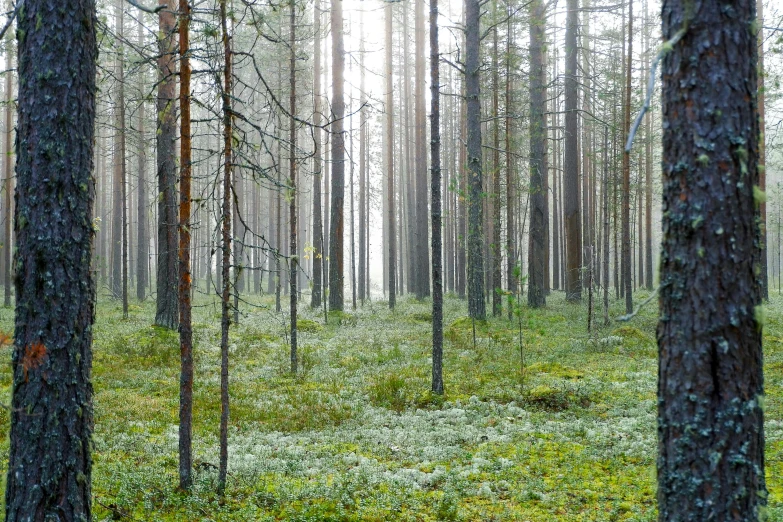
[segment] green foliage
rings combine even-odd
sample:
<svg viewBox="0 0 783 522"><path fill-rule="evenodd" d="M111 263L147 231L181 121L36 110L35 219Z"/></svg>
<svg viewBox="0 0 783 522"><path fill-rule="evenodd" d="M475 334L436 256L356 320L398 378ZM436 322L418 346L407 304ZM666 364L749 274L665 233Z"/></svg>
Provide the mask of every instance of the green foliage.
<svg viewBox="0 0 783 522"><path fill-rule="evenodd" d="M297 330L301 332L312 333L316 333L320 332L323 328L323 326L315 321L307 319L297 319Z"/></svg>
<svg viewBox="0 0 783 522"><path fill-rule="evenodd" d="M389 408L399 413L405 409L408 403L406 395L406 382L403 376L397 373L391 373L380 376L369 385L368 390L370 400L373 405Z"/></svg>

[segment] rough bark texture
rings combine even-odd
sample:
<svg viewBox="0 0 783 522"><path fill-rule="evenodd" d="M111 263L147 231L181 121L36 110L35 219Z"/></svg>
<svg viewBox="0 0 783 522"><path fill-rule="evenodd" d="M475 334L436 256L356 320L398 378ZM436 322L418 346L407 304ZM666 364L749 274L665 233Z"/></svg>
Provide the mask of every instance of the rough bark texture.
<svg viewBox="0 0 783 522"><path fill-rule="evenodd" d="M433 344L432 351L432 392L440 395L444 392L442 363L443 355L443 294L441 184L440 126L439 72L438 11L438 0L430 0L430 53L431 105L431 157L432 161L431 180L432 258L433 294L432 335Z"/></svg>
<svg viewBox="0 0 783 522"><path fill-rule="evenodd" d="M663 242L661 272L660 318L657 332L660 362L658 386L658 487L659 521L761 521L767 496L764 474L762 331L757 309L761 301L759 274L761 247L754 188L758 182L757 43L754 31L755 1L734 2L728 6L724 2L667 0L662 5L662 32L665 41L684 31L684 35L664 57L662 66L663 128Z"/></svg>
<svg viewBox="0 0 783 522"><path fill-rule="evenodd" d="M492 308L492 316L498 316L502 314L502 259L501 236L502 197L501 188L500 143L499 96L500 89L498 27L497 15L498 11L497 2L493 1L492 7L494 28L493 29L492 84L492 113L493 117L492 130L493 137L492 145L493 149L492 160L492 211L491 266L492 276L491 280Z"/></svg>
<svg viewBox="0 0 783 522"><path fill-rule="evenodd" d="M330 126L332 137L331 157L332 161L331 197L329 247L329 310L343 310L344 278L344 211L343 207L344 197L345 148L344 123L345 106L344 93L344 73L345 57L343 31L343 11L342 0L331 0L332 56L333 90L331 118L333 122Z"/></svg>
<svg viewBox="0 0 783 522"><path fill-rule="evenodd" d="M565 41L565 141L563 190L565 200L564 209L566 252L566 295L568 300L577 301L581 299L581 277L580 270L582 254L579 172L578 130L578 120L577 105L578 101L577 82L577 44L576 34L578 22L578 0L568 0Z"/></svg>
<svg viewBox="0 0 783 522"><path fill-rule="evenodd" d="M181 121L180 144L180 172L179 245L178 255L179 261L179 324L181 369L180 374L179 439L179 470L180 488L187 489L191 487L192 456L193 363L192 348L191 287L191 181L192 174L191 151L190 81L191 77L189 38L190 10L187 0L179 0L180 97Z"/></svg>
<svg viewBox="0 0 783 522"><path fill-rule="evenodd" d="M528 306L536 308L546 305L545 294L545 222L547 194L544 190L543 178L546 174L545 164L547 149L547 133L544 113L546 106L544 91L544 72L543 49L545 25L543 0L532 0L529 19L530 29L530 77L529 81L530 101L530 199L529 207L530 223L528 258Z"/></svg>
<svg viewBox="0 0 783 522"><path fill-rule="evenodd" d="M5 219L4 226L3 259L4 301L4 306L11 307L12 265L11 259L12 245L11 223L12 219L12 200L11 196L12 186L12 175L13 147L12 143L13 129L13 108L12 104L13 94L13 76L11 72L13 65L12 53L13 45L13 34L11 30L7 31L6 47L6 67L9 72L5 74L5 114L4 118L5 124L3 156L4 160L3 168L4 188L4 205ZM106 263L102 258L100 263Z"/></svg>
<svg viewBox="0 0 783 522"><path fill-rule="evenodd" d="M469 316L482 320L486 317L484 282L483 233L483 205L481 131L480 82L480 2L476 0L466 0L466 65L467 149L467 171L469 190L468 195L468 237L467 244L468 300Z"/></svg>
<svg viewBox="0 0 783 522"><path fill-rule="evenodd" d="M172 329L177 327L178 319L178 262L177 258L178 240L178 222L176 190L176 96L175 27L175 15L176 7L173 0L159 0L159 5L167 6L159 14L160 33L158 66L159 76L157 103L157 149L158 207L158 253L156 285L157 296L155 324Z"/></svg>
<svg viewBox="0 0 783 522"><path fill-rule="evenodd" d="M231 254L232 180L232 152L233 122L231 114L232 71L231 42L228 28L226 0L220 0L219 4L224 58L222 102L223 133L224 145L222 224L222 259L221 263L222 277L221 320L221 360L220 383L221 409L219 440L219 468L217 491L221 495L225 492L228 460L228 424L230 416L229 405L229 330L231 322L230 313L231 284L230 277Z"/></svg>
<svg viewBox="0 0 783 522"><path fill-rule="evenodd" d="M6 520L11 522L60 520L88 522L91 518L91 440L93 421L91 372L95 287L91 271L91 247L94 234L92 219L94 184L92 173L96 83L96 8L94 0L73 0L66 9L53 9L50 0L27 0L18 22L19 80L16 207L14 225L17 241L14 279L16 294L10 445L6 492Z"/></svg>

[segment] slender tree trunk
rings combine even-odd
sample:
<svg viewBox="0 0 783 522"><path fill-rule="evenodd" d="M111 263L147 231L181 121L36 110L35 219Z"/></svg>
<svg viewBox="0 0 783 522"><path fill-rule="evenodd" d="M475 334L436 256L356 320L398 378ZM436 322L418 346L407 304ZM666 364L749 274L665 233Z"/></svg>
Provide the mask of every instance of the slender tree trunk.
<svg viewBox="0 0 783 522"><path fill-rule="evenodd" d="M761 304L759 225L754 191L759 179L758 164L759 124L757 110L757 39L752 27L756 17L756 2L733 3L730 17L721 2L704 2L694 13L684 0L664 0L662 34L670 49L662 61L663 132L663 241L661 271L660 317L657 334L660 358L658 386L658 504L660 521L679 520L753 521L765 519L767 496L764 468L762 329L757 307Z"/></svg>
<svg viewBox="0 0 783 522"><path fill-rule="evenodd" d="M468 306L470 316L475 319L484 320L486 316L484 284L483 237L482 229L483 219L483 206L481 130L480 81L480 5L479 0L466 0L466 57L465 66L466 70L467 146L467 166L469 191L467 195L469 212L467 249L468 261Z"/></svg>
<svg viewBox="0 0 783 522"><path fill-rule="evenodd" d="M157 106L157 128L156 132L157 146L158 210L158 252L156 286L157 292L155 324L172 329L177 328L178 318L178 262L176 254L178 247L178 223L176 193L176 166L175 162L176 122L176 63L174 55L175 51L175 0L159 0L159 5L166 7L159 12L159 27L160 31L158 67L159 71Z"/></svg>
<svg viewBox="0 0 783 522"><path fill-rule="evenodd" d="M358 262L358 292L360 301L363 307L367 292L367 281L365 275L367 268L367 254L365 246L368 234L366 204L365 190L368 184L367 167L367 141L368 137L367 128L367 112L364 107L367 102L365 86L365 54L364 31L364 12L363 8L360 12L360 116L359 171L359 226L358 239L359 243Z"/></svg>
<svg viewBox="0 0 783 522"><path fill-rule="evenodd" d="M608 154L609 143L608 139L608 127L604 126L603 160L602 200L603 206L603 263L602 267L603 271L603 300L604 326L609 326L609 227L608 191L609 183L608 179L609 175Z"/></svg>
<svg viewBox="0 0 783 522"><path fill-rule="evenodd" d="M493 235L491 240L492 256L492 312L495 317L502 315L502 272L501 223L502 207L500 155L500 130L499 107L500 78L499 71L499 51L497 17L497 3L495 0L492 5L493 17L496 25L493 29L492 84L492 108L493 120L492 127L493 135L492 139L493 153L492 177L493 183L493 213L492 217L493 223L492 227Z"/></svg>
<svg viewBox="0 0 783 522"><path fill-rule="evenodd" d="M758 83L757 106L760 130L759 147L759 188L762 192L766 192L766 143L765 120L765 86L764 52L763 45L764 38L763 17L763 0L757 0L757 18L758 60ZM768 260L766 214L766 198L761 198L759 205L761 255L760 264L760 279L762 299L769 300Z"/></svg>
<svg viewBox="0 0 783 522"><path fill-rule="evenodd" d="M13 169L12 165L13 157L12 143L13 129L13 109L12 105L13 95L13 75L11 71L13 66L13 32L8 30L6 40L6 64L7 72L5 76L5 104L4 160L3 166L4 172L4 189L5 193L4 200L5 213L3 255L4 307L11 307L12 283L12 259L11 255L13 238L11 232L12 210L12 199L11 194L13 187ZM105 266L105 259L100 260Z"/></svg>
<svg viewBox="0 0 783 522"><path fill-rule="evenodd" d="M577 52L576 34L578 22L578 0L567 0L567 11L565 45L566 58L565 65L565 148L563 191L565 195L564 205L566 244L566 296L569 301L579 301L581 297L581 276L580 271L582 255L582 247L580 213L579 162L578 137L578 120L577 105L578 101L577 82Z"/></svg>
<svg viewBox="0 0 783 522"><path fill-rule="evenodd" d="M179 442L179 468L180 488L187 491L192 485L192 419L193 397L193 375L191 297L191 182L192 175L191 148L190 83L191 77L189 36L190 12L188 0L179 0L179 25L180 81L180 164L179 249L178 253L179 263L179 323L181 368L180 375Z"/></svg>
<svg viewBox="0 0 783 522"><path fill-rule="evenodd" d="M5 520L11 522L56 520L91 521L91 490L93 410L91 377L93 324L95 316L95 284L90 264L93 236L92 210L95 192L92 169L94 136L98 21L94 0L71 1L65 9L56 9L48 0L26 0L23 15L18 17L19 90L15 209L16 261L25 269L15 272L16 307L12 365L12 403L10 409L9 461L5 491Z"/></svg>
<svg viewBox="0 0 783 522"><path fill-rule="evenodd" d="M506 71L505 98L505 109L506 113L505 124L505 148L506 170L506 224L507 228L506 239L507 273L507 288L513 297L517 292L518 282L515 272L515 266L517 262L517 249L515 241L516 230L515 225L515 185L512 154L512 105L511 82L511 44L513 36L511 21L511 7L509 7L507 26L505 67ZM512 306L508 307L508 316L510 321L512 314Z"/></svg>
<svg viewBox="0 0 783 522"><path fill-rule="evenodd" d="M321 192L322 178L322 133L320 126L322 122L321 73L321 23L322 13L320 0L315 0L314 11L314 62L313 83L314 124L313 179L313 283L311 294L311 308L316 309L321 307L322 293L322 264L320 260L325 253L322 241L323 222L322 217L322 196Z"/></svg>
<svg viewBox="0 0 783 522"><path fill-rule="evenodd" d="M467 210L468 206L467 201L468 192L467 181L467 118L466 114L467 105L464 99L466 82L463 77L462 84L462 92L463 96L460 101L460 114L459 118L460 134L460 139L458 169L458 176L460 200L459 204L457 233L458 237L457 256L457 294L460 299L464 299L466 295L467 278Z"/></svg>
<svg viewBox="0 0 783 522"><path fill-rule="evenodd" d="M298 193L297 188L298 179L296 155L297 140L296 116L296 2L292 1L290 7L290 50L289 135L289 177L290 193L288 194L289 206L290 244L289 243L290 267L289 283L290 287L290 352L291 374L296 375L298 367L297 340L297 300L298 296L297 281L297 275L299 263L297 244L297 229L298 225L297 202Z"/></svg>
<svg viewBox="0 0 783 522"><path fill-rule="evenodd" d="M630 222L630 153L624 150L623 155L622 202L622 268L626 315L633 312L633 299L632 295L633 289L632 280ZM628 9L629 16L628 27L628 48L626 66L625 103L623 121L623 137L625 142L630 131L631 109L632 65L633 17L633 1L629 0Z"/></svg>
<svg viewBox="0 0 783 522"><path fill-rule="evenodd" d="M417 236L416 247L415 286L416 294L419 299L430 295L429 252L427 209L428 204L427 181L426 115L425 90L426 79L425 74L425 39L424 0L415 0L415 59L416 79L415 83L416 165L416 232Z"/></svg>
<svg viewBox="0 0 783 522"><path fill-rule="evenodd" d="M432 159L431 180L432 258L433 293L432 364L432 392L441 396L444 392L443 377L443 295L441 185L440 128L440 77L439 64L440 58L438 36L438 0L430 0L430 11L429 16L430 30L431 132L431 145L430 150Z"/></svg>
<svg viewBox="0 0 783 522"><path fill-rule="evenodd" d="M343 120L345 111L344 88L344 68L345 56L343 38L343 19L342 0L332 0L331 9L333 92L332 107L332 123L330 127L332 138L331 156L332 160L330 236L329 240L330 253L329 272L329 310L343 310L344 272L343 260L344 230L343 205L344 199L344 177L345 163L344 124Z"/></svg>
<svg viewBox="0 0 783 522"><path fill-rule="evenodd" d="M227 15L227 0L220 0L219 4L222 40L224 55L224 83L221 95L224 138L224 163L222 219L222 260L221 339L221 368L220 379L221 411L219 441L219 457L218 494L222 496L225 492L228 458L229 387L229 362L228 345L229 341L231 285L230 276L231 252L231 228L232 206L231 197L232 175L232 151L233 123L231 114L232 70L231 38L229 34Z"/></svg>
<svg viewBox="0 0 783 522"><path fill-rule="evenodd" d="M137 251L137 261L136 292L138 301L144 301L146 297L146 289L149 283L149 273L148 269L149 255L148 190L147 186L146 169L147 157L146 152L147 146L145 130L146 107L144 73L139 73L139 87L140 101L138 111L138 149L137 154L138 158L137 235L138 244ZM143 31L143 25L140 20L138 25L139 33L139 48L143 47L144 42Z"/></svg>
<svg viewBox="0 0 783 522"><path fill-rule="evenodd" d="M387 187L386 192L387 200L386 209L388 213L387 220L387 231L388 253L387 270L389 298L389 307L393 310L396 304L396 239L394 209L394 138L393 105L392 51L392 3L387 3L385 8L386 74L386 149Z"/></svg>
<svg viewBox="0 0 783 522"><path fill-rule="evenodd" d="M530 218L530 227L528 257L528 305L533 308L538 308L546 305L545 280L545 217L546 213L545 202L547 195L544 190L543 178L546 174L545 166L547 143L545 120L546 101L544 91L544 71L543 50L545 30L545 10L542 0L532 0L529 19L530 29L530 88L530 202L529 206Z"/></svg>

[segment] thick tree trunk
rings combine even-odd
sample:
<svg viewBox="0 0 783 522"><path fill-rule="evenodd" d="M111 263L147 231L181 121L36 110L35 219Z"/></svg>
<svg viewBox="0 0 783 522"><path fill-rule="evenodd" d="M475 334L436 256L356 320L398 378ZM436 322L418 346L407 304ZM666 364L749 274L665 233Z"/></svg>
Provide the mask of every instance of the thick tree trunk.
<svg viewBox="0 0 783 522"><path fill-rule="evenodd" d="M193 398L193 375L191 297L191 181L192 174L191 151L190 82L191 78L189 35L190 11L188 0L179 0L179 25L180 81L180 195L179 218L179 281L178 286L179 308L180 358L181 365L180 378L179 437L179 469L180 489L188 490L192 483L192 420Z"/></svg>
<svg viewBox="0 0 783 522"><path fill-rule="evenodd" d="M343 260L344 230L343 204L344 200L344 177L345 163L344 124L343 120L345 111L344 90L344 72L345 56L343 38L343 19L342 0L332 0L331 9L333 92L331 117L333 121L330 126L332 137L332 147L331 151L332 165L329 252L329 310L343 310L344 272Z"/></svg>
<svg viewBox="0 0 783 522"><path fill-rule="evenodd" d="M480 0L466 0L466 98L467 117L466 121L467 133L467 171L469 190L467 195L469 212L467 248L468 262L468 301L469 315L475 319L484 320L486 315L484 283L483 230L483 207L481 122L480 89Z"/></svg>
<svg viewBox="0 0 783 522"><path fill-rule="evenodd" d="M753 28L756 12L755 2L734 2L730 11L720 2L702 2L694 13L685 0L665 0L662 5L663 37L672 49L664 55L662 66L663 130L663 239L661 270L660 318L657 332L660 361L658 388L658 503L660 520L762 521L767 497L764 470L762 330L758 308L761 303L758 209L753 193L758 181L759 126L757 110L757 39Z"/></svg>
<svg viewBox="0 0 783 522"><path fill-rule="evenodd" d="M547 149L547 132L545 120L546 101L544 91L544 72L543 49L545 34L545 12L542 0L532 0L529 19L530 29L530 71L529 75L530 115L530 200L529 208L530 224L528 259L528 305L536 309L546 305L545 283L545 223L546 209L545 202L547 195L544 190L543 178L546 174L545 166Z"/></svg>
<svg viewBox="0 0 783 522"><path fill-rule="evenodd" d="M15 325L12 363L13 375L9 460L5 494L7 522L58 520L91 520L91 491L93 406L91 376L93 323L95 310L95 286L90 264L93 236L92 210L95 190L92 176L96 88L97 28L96 8L94 0L71 1L66 9L53 9L49 0L26 0L23 15L18 18L19 83L16 204L14 220L17 243L15 259L23 269L14 273L16 296Z"/></svg>
<svg viewBox="0 0 783 522"><path fill-rule="evenodd" d="M577 82L577 45L576 34L578 22L578 0L568 0L565 41L565 146L563 191L565 199L564 203L566 246L566 296L569 301L579 301L581 297L581 275L582 247L580 211L579 161L578 138L578 120L577 105L578 101Z"/></svg>
<svg viewBox="0 0 783 522"><path fill-rule="evenodd" d="M156 285L157 298L155 324L164 327L174 329L178 323L178 262L176 253L178 248L178 222L176 192L176 109L176 84L175 37L175 15L176 7L173 0L159 0L159 5L167 7L159 13L160 31L158 67L159 71L157 105L157 150L158 206L158 253Z"/></svg>
<svg viewBox="0 0 783 522"><path fill-rule="evenodd" d="M512 156L512 102L511 79L511 50L512 32L510 6L509 7L507 27L505 71L506 75L505 92L505 109L506 113L505 124L505 148L506 170L506 228L507 288L512 296L516 296L518 287L518 279L515 273L515 267L517 263L517 253L515 219L515 207L514 203L516 196L515 183ZM508 311L509 321L512 315L512 307L509 306Z"/></svg>

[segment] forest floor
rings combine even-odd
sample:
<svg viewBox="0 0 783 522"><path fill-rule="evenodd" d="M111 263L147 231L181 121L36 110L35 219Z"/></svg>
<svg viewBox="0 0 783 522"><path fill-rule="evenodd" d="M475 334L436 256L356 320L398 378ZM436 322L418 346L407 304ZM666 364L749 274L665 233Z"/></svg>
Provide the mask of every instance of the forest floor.
<svg viewBox="0 0 783 522"><path fill-rule="evenodd" d="M430 389L430 303L403 298L393 314L382 301L331 317L327 326L319 313L303 309L300 330L301 373L291 376L284 315L275 313L270 298L248 298L258 306L243 305L240 324L231 330L231 417L229 435L229 479L225 498L216 496L219 416L219 305L202 297L194 310L195 365L194 418L195 485L188 496L177 491L177 466L179 354L177 334L150 326L155 304L131 305L131 320L122 320L119 304L102 295L99 301L94 346L95 425L93 487L95 520L182 521L409 521L448 520L477 521L655 521L656 389L655 300L630 321L586 331L586 306L566 304L560 291L552 294L544 311L522 310L522 331L525 372L522 380L518 321L500 317L476 326L476 344L464 301L447 296L445 308L445 398L432 397ZM783 297L773 296L766 315L765 342L767 469L771 521L783 518ZM7 404L10 398L10 356L0 371L0 388ZM0 410L2 450L7 453L8 411ZM0 328L11 330L13 309L0 309ZM621 315L620 302L613 303L612 316ZM7 459L2 458L0 472L4 481Z"/></svg>

